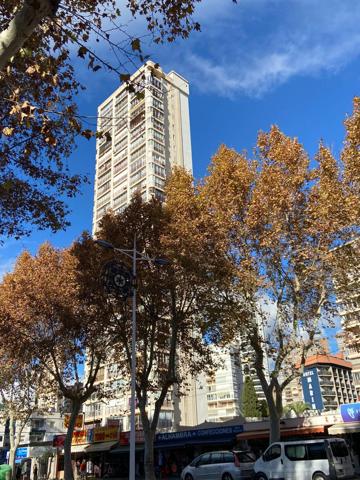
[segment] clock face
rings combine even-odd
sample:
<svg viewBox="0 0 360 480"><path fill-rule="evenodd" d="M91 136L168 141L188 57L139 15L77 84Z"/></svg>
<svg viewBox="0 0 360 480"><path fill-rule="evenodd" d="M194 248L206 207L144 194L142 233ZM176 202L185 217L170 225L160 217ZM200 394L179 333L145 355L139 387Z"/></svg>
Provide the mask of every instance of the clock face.
<svg viewBox="0 0 360 480"><path fill-rule="evenodd" d="M119 273L118 273L114 275L114 284L119 288L123 288L126 284L126 278L123 274Z"/></svg>
<svg viewBox="0 0 360 480"><path fill-rule="evenodd" d="M132 295L133 283L133 278L131 273L127 267L121 263L116 260L113 260L106 263L103 268L102 277L102 281L106 292L111 295L115 297L121 298L124 300Z"/></svg>

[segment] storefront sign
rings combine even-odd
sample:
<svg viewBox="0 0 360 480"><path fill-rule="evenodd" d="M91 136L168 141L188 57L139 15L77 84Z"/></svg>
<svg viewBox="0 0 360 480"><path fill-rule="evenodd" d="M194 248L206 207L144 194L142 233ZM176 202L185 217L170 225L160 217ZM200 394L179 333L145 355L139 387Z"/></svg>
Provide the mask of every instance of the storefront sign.
<svg viewBox="0 0 360 480"><path fill-rule="evenodd" d="M221 440L225 439L229 437L234 437L238 434L243 432L243 425L239 425L237 426L221 427L204 429L190 430L168 433L162 433L156 435L156 444L166 444L167 442L171 442L178 441L186 443L193 443L198 441L215 440Z"/></svg>
<svg viewBox="0 0 360 480"><path fill-rule="evenodd" d="M93 443L112 441L116 442L118 439L118 426L113 426L111 427L101 427L91 428L86 430L74 431L72 439L72 445L90 444ZM55 436L53 442L54 446L63 446L62 439L61 437L65 438L65 435L59 435ZM54 444L57 443L57 445Z"/></svg>
<svg viewBox="0 0 360 480"><path fill-rule="evenodd" d="M64 445L66 435L60 434L62 435L54 435L53 440L53 447L60 448L62 448Z"/></svg>
<svg viewBox="0 0 360 480"><path fill-rule="evenodd" d="M28 447L20 447L16 449L15 456L15 462L17 463L21 463L22 460L27 458L28 456Z"/></svg>
<svg viewBox="0 0 360 480"><path fill-rule="evenodd" d="M313 410L318 410L322 411L324 408L324 406L320 386L319 379L316 367L312 368L306 368L302 376L302 386L304 398L305 403L309 404Z"/></svg>
<svg viewBox="0 0 360 480"><path fill-rule="evenodd" d="M346 404L340 405L340 413L342 418L344 422L360 422L360 403L353 403L349 404Z"/></svg>
<svg viewBox="0 0 360 480"><path fill-rule="evenodd" d="M119 441L120 445L129 445L130 436L130 432L128 431L124 432L121 432L120 435ZM135 439L136 443L144 443L144 435L142 430L137 430L135 433Z"/></svg>
<svg viewBox="0 0 360 480"><path fill-rule="evenodd" d="M73 434L72 441L72 445L75 445L84 444L88 443L87 438L87 430L82 430L78 431L74 431Z"/></svg>
<svg viewBox="0 0 360 480"><path fill-rule="evenodd" d="M116 426L113 426L109 427L102 427L94 428L93 431L93 442L95 443L100 442L113 441L117 441L118 439L118 427Z"/></svg>
<svg viewBox="0 0 360 480"><path fill-rule="evenodd" d="M115 427L119 428L120 424L120 420L115 418L108 418L107 421L107 427Z"/></svg>
<svg viewBox="0 0 360 480"><path fill-rule="evenodd" d="M84 427L84 414L80 414L78 415L77 415L74 428L77 430L82 430ZM71 415L70 413L65 413L64 416L64 428L68 429L70 420Z"/></svg>

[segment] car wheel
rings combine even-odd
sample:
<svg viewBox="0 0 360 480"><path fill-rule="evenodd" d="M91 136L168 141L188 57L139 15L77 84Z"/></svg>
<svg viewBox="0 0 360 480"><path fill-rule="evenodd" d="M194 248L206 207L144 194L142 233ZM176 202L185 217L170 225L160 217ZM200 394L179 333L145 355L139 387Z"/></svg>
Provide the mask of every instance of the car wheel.
<svg viewBox="0 0 360 480"><path fill-rule="evenodd" d="M255 479L258 480L268 480L266 475L264 473L260 472L261 473L256 474Z"/></svg>
<svg viewBox="0 0 360 480"><path fill-rule="evenodd" d="M321 472L317 472L313 475L312 480L326 480L326 476L322 473Z"/></svg>
<svg viewBox="0 0 360 480"><path fill-rule="evenodd" d="M193 480L193 478L191 474L187 473L185 476L185 480Z"/></svg>
<svg viewBox="0 0 360 480"><path fill-rule="evenodd" d="M231 474L227 473L224 473L222 477L222 480L233 480Z"/></svg>

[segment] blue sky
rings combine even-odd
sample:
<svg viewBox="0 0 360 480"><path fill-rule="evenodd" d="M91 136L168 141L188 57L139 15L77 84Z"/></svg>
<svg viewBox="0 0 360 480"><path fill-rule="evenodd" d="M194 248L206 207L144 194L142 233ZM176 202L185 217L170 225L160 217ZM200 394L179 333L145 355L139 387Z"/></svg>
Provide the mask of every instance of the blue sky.
<svg viewBox="0 0 360 480"><path fill-rule="evenodd" d="M192 34L190 39L163 46L154 46L145 39L144 50L167 71L174 69L190 81L190 106L194 173L197 178L204 175L210 159L220 144L224 143L239 150L252 150L259 129L266 130L274 123L289 135L298 137L312 155L321 137L337 154L341 148L344 132L342 121L347 113L351 113L353 95L360 95L360 2L348 0L240 0L236 6L231 0L203 0L194 17L202 24L202 32ZM69 160L70 170L88 173L92 183L83 187L81 196L70 202L72 212L69 218L72 224L68 231L55 234L34 231L32 235L17 242L9 239L0 249L0 274L9 270L20 251L25 248L35 251L41 242L49 240L58 246L67 246L85 229L91 228L95 155L95 145L93 141L80 140L77 149ZM92 74L80 60L74 60L79 77L89 88L78 97L80 113L88 115L96 115L96 107L119 85L117 76L104 70ZM142 21L131 21L129 28L137 35L143 35ZM109 56L105 46L101 50L102 56Z"/></svg>

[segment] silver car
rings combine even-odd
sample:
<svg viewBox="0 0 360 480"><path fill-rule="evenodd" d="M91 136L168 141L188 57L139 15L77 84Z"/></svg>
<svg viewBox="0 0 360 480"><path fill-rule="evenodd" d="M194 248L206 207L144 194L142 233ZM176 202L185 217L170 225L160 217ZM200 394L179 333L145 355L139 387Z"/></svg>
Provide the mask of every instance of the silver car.
<svg viewBox="0 0 360 480"><path fill-rule="evenodd" d="M196 458L182 471L181 480L239 480L250 479L254 477L254 473L253 466L256 459L255 455L249 451L217 451L202 454Z"/></svg>

